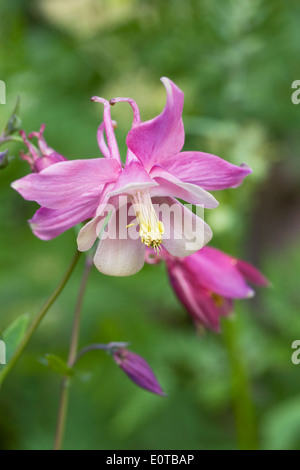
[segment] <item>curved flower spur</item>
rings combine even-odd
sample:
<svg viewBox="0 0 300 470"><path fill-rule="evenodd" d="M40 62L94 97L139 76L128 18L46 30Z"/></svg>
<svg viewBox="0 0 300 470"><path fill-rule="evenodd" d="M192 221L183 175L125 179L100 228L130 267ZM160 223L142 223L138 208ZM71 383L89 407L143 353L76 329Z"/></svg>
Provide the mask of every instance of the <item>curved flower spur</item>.
<svg viewBox="0 0 300 470"><path fill-rule="evenodd" d="M24 131L19 131L24 143L28 149L28 153L24 154L22 150L20 155L22 159L28 162L32 171L38 173L48 167L56 163L68 160L64 156L58 153L53 149L49 147L44 138L45 124L42 124L40 128L39 132L31 132L27 137ZM33 145L30 141L33 137L37 138L38 148Z"/></svg>
<svg viewBox="0 0 300 470"><path fill-rule="evenodd" d="M237 187L251 171L246 165L235 166L216 156L200 152L181 152L184 142L184 130L181 116L183 107L183 93L169 78L161 78L167 93L167 102L161 114L149 121L141 122L139 110L135 102L128 98L116 98L110 101L97 97L91 99L104 105L104 117L97 134L99 146L105 158L69 161L57 163L37 174L31 174L11 184L25 199L34 200L42 206L31 221L31 227L37 237L48 240L58 235L72 226L87 219L92 218L81 230L77 239L79 251L88 251L99 236L101 238L94 259L95 266L104 274L120 276L130 275L139 271L144 263L146 246L158 251L162 245L173 256L185 257L202 248L212 238L212 232L205 222L177 200L181 199L193 205L208 208L215 208L218 204L216 199L206 191ZM128 149L126 163L122 164L114 132L114 123L111 119L110 106L121 101L129 102L133 110L133 123L126 140ZM111 218L106 226L108 213Z"/></svg>

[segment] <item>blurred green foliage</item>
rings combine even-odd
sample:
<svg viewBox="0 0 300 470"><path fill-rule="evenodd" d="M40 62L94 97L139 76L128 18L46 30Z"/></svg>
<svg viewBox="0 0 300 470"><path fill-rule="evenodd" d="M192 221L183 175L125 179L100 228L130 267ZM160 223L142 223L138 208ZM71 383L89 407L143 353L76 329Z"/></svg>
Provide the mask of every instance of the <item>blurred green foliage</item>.
<svg viewBox="0 0 300 470"><path fill-rule="evenodd" d="M185 150L201 150L219 155L234 163L248 162L254 172L240 188L216 194L221 207L205 214L214 231L213 245L256 263L274 285L267 291L260 291L254 300L237 302L238 349L248 370L261 448L296 449L300 448L300 391L299 370L291 361L291 343L300 337L300 299L298 277L300 265L299 224L299 142L300 108L291 103L291 82L300 78L299 55L300 4L296 1L235 0L84 0L11 0L0 4L0 79L6 81L6 106L1 105L0 130L4 127L20 94L23 128L28 132L39 129L41 123L46 122L46 137L50 145L68 158L86 158L99 156L95 134L103 110L88 99L95 94L106 97L129 96L137 100L144 120L153 117L164 107L165 91L158 79L164 75L175 81L185 92L184 120L186 132ZM86 293L80 345L84 346L92 342L131 341L131 348L150 363L169 397L162 399L136 388L104 353L96 352L81 360L72 386L65 449L234 449L238 447L231 394L234 383L223 336L209 333L199 338L169 287L164 266L146 267L132 278L107 278L94 270ZM76 271L65 291L49 313L1 392L0 423L0 449L46 449L52 446L58 402L60 377L44 365L43 358L48 352L66 360L75 298L82 266ZM24 201L8 185L29 171L25 162L16 159L0 175L0 271L1 331L22 314L34 315L59 280L75 249L75 236L72 230L49 242L42 242L33 236L26 223L36 208L36 204ZM117 135L121 151L125 155L125 138L133 117L127 104L117 104L111 112L118 123ZM11 152L18 156L20 145L10 144Z"/></svg>

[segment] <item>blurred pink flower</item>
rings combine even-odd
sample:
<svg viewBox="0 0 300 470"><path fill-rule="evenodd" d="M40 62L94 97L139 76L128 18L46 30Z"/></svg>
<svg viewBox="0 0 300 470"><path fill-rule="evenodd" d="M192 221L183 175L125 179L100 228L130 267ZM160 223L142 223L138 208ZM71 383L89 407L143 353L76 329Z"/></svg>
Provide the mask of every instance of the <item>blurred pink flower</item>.
<svg viewBox="0 0 300 470"><path fill-rule="evenodd" d="M249 298L254 295L254 290L246 283L248 281L259 286L268 286L269 282L255 267L248 263L228 255L223 252L212 247L204 247L199 251L185 258L176 258L170 255L165 251L159 255L152 256L148 251L146 259L148 263L155 264L161 259L165 260L171 284L179 300L186 308L197 326L208 328L216 331L220 331L220 317L231 313L233 309L233 299Z"/></svg>
<svg viewBox="0 0 300 470"><path fill-rule="evenodd" d="M44 136L45 124L42 124L39 132L33 132L29 134L27 138L24 131L20 131L20 134L23 140L29 151L29 153L25 154L21 151L21 158L28 162L32 171L38 173L48 167L56 163L68 160L65 157L58 153L50 147L48 145L45 140ZM38 150L28 139L32 139L35 136L38 140Z"/></svg>
<svg viewBox="0 0 300 470"><path fill-rule="evenodd" d="M181 152L185 135L181 116L183 107L183 93L170 79L162 78L167 94L167 102L161 114L149 121L141 122L138 108L135 102L128 98L114 98L110 103L103 98L95 97L91 99L104 104L104 119L98 130L98 144L105 158L60 162L36 174L31 174L11 184L25 199L37 201L42 207L30 221L33 232L41 239L48 240L58 235L72 226L87 219L92 218L80 231L77 242L79 251L88 251L103 232L107 219L107 213L112 212L107 227L106 235L101 238L94 259L95 266L104 274L120 276L130 275L139 271L144 263L146 245L158 252L163 242L164 247L171 255L184 257L201 248L211 239L212 233L207 224L183 205L176 198L207 208L215 208L218 204L216 200L208 191L238 186L251 171L246 165L235 166L216 156L199 152ZM127 101L133 108L133 123L126 140L128 149L126 163L122 166L110 113L110 106L121 101ZM156 206L177 209L177 216L162 221ZM124 226L119 225L121 207L126 207L128 214L133 209ZM139 237L129 236L129 231L136 223L139 228ZM190 216L190 227L188 231L184 230L182 220ZM187 242L192 235L196 237L192 249ZM127 237L121 236L125 228ZM192 230L196 224L197 232ZM107 145L104 137L106 133Z"/></svg>

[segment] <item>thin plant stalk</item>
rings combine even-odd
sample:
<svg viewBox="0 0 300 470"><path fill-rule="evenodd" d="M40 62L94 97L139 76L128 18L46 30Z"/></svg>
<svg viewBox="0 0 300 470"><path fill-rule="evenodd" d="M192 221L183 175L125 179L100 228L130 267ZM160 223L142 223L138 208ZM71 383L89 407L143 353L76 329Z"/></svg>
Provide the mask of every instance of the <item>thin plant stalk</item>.
<svg viewBox="0 0 300 470"><path fill-rule="evenodd" d="M255 410L253 403L250 383L246 366L243 356L243 351L239 339L240 323L238 315L234 320L227 319L223 322L224 336L231 372L232 398L236 427L237 436L239 449L244 450L258 450L258 440Z"/></svg>
<svg viewBox="0 0 300 470"><path fill-rule="evenodd" d="M82 307L83 301L88 279L93 263L91 258L87 257L85 267L81 281L78 294L74 315L68 359L68 365L71 369L76 361L79 337ZM65 429L67 413L69 397L70 377L66 377L62 378L59 407L54 444L54 450L61 450L63 443Z"/></svg>
<svg viewBox="0 0 300 470"><path fill-rule="evenodd" d="M8 375L18 360L35 332L46 314L55 301L58 297L64 288L68 281L76 266L81 254L78 250L76 252L62 279L56 288L48 299L44 305L38 312L34 318L25 335L15 351L7 365L3 369L0 373L0 388Z"/></svg>

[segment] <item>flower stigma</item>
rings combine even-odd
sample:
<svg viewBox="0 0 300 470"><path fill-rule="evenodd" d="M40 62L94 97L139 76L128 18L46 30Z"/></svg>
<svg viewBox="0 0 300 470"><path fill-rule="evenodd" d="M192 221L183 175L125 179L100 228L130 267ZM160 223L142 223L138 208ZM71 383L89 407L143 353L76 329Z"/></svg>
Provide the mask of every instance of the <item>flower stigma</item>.
<svg viewBox="0 0 300 470"><path fill-rule="evenodd" d="M133 205L139 227L139 234L142 243L149 247L154 249L155 252L159 252L161 248L161 243L163 242L164 226L162 222L158 218L153 206L150 195L149 191L138 191L130 197L132 198ZM134 225L135 224L129 224L127 227Z"/></svg>

